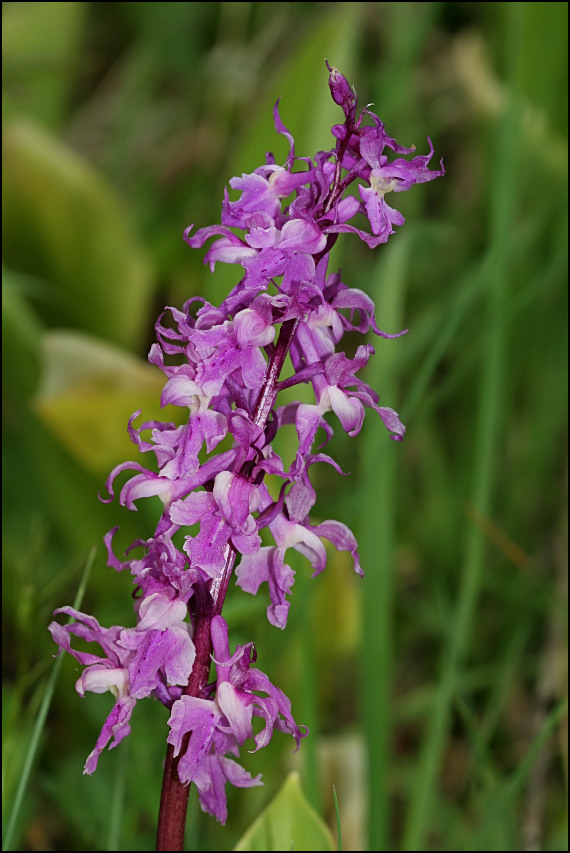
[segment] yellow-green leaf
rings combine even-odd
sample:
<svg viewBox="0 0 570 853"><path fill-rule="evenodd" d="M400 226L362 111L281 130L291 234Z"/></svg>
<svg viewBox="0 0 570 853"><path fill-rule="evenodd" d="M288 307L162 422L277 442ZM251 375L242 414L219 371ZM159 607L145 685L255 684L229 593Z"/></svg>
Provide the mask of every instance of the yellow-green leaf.
<svg viewBox="0 0 570 853"><path fill-rule="evenodd" d="M43 374L35 401L35 411L77 460L86 468L96 474L105 476L113 466L130 458L152 467L155 455L149 453L146 459L141 457L138 449L130 441L127 431L128 418L139 408L143 413L135 425L150 419L172 420L172 412L179 417L180 410L170 408L160 411L160 394L166 378L160 370L122 349L80 333L63 330L47 332L42 342Z"/></svg>
<svg viewBox="0 0 570 853"><path fill-rule="evenodd" d="M306 799L301 788L299 773L291 772L279 792L273 800L252 824L235 847L235 851L323 851L336 849L332 834L327 826Z"/></svg>

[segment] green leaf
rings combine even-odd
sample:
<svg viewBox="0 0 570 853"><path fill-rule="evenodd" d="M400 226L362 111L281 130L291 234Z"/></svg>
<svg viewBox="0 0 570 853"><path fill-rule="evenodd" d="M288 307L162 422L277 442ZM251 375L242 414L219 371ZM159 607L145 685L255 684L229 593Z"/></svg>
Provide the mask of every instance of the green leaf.
<svg viewBox="0 0 570 853"><path fill-rule="evenodd" d="M335 850L336 848L331 832L306 799L301 789L299 773L291 772L277 795L245 833L234 849L238 851L288 851L292 850L315 851Z"/></svg>
<svg viewBox="0 0 570 853"><path fill-rule="evenodd" d="M147 333L146 322L150 301L151 268L145 249L137 243L121 201L101 177L79 156L37 125L20 120L9 125L4 133L3 156L3 201L5 213L3 224L3 257L10 268L36 277L43 285L38 308L47 324L76 327L127 346L137 346Z"/></svg>

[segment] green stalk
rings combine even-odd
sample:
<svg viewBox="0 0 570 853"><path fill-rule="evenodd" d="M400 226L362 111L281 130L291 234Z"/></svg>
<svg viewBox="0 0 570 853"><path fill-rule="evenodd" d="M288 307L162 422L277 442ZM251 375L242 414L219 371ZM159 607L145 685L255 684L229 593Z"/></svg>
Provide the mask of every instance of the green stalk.
<svg viewBox="0 0 570 853"><path fill-rule="evenodd" d="M358 525L359 550L364 571L362 677L363 711L366 754L368 758L368 849L373 850L390 850L389 828L390 822L388 788L388 775L390 763L393 651L393 614L395 498L398 461L402 445L387 440L382 427L372 413L368 413L361 442L361 489L362 501ZM397 241L386 248L377 269L376 316L382 318L382 327L390 331L401 329L407 265L410 247L409 236L402 232ZM376 344L376 356L371 362L367 377L369 384L379 391L383 405L398 398L393 368L399 342L379 340Z"/></svg>
<svg viewBox="0 0 570 853"><path fill-rule="evenodd" d="M488 300L486 317L482 325L488 336L483 360L474 453L474 472L471 503L480 514L489 515L491 511L497 459L501 437L502 405L505 383L506 325L504 321L509 287L509 256L507 251L517 191L517 144L520 131L517 112L515 63L521 42L521 31L526 4L509 4L510 71L508 85L511 94L508 107L498 125L492 178L489 184L492 190L489 206ZM472 524L467 535L457 603L446 648L443 655L441 678L426 733L418 771L415 777L402 845L403 850L414 851L424 849L450 723L451 711L457 690L461 667L469 647L485 561L486 541L480 530Z"/></svg>

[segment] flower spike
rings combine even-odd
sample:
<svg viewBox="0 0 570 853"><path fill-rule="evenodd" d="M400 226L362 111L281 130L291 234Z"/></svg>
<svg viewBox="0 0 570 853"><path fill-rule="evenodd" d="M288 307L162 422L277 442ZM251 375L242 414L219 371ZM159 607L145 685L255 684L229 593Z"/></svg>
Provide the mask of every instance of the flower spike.
<svg viewBox="0 0 570 853"><path fill-rule="evenodd" d="M387 242L405 219L385 198L444 175L444 168L430 169L434 147L422 156L396 143L369 105L357 116L357 95L344 76L326 61L331 97L343 112L344 122L332 128L331 150L298 158L293 136L281 120L277 101L273 113L276 132L286 138L290 149L282 166L270 154L254 172L231 178L223 197L220 223L183 232L187 246L199 250L210 240L204 259L213 272L217 262L236 265L236 283L219 307L198 296L159 317L149 359L166 376L160 404L178 406L185 415L181 425L155 420L135 425L140 409L129 420L128 433L134 445L156 463L148 467L130 460L115 467L106 482L109 503L118 492L120 504L136 512L138 500L158 496L163 504L154 533L133 543L121 559L113 552L114 527L105 538L109 568L132 575L134 611L132 626L103 628L95 618L65 606L54 613L76 619L63 627L56 618L49 627L55 643L85 667L76 685L77 693L110 691L115 701L84 770L92 774L105 747L114 748L129 734L131 714L137 701L152 696L169 709L168 747L159 825L159 849L172 850L173 820L180 820L190 782L198 787L201 809L226 822L226 784L247 788L263 784L239 765L240 748L250 742L252 753L267 746L276 730L291 735L297 748L308 732L293 719L290 701L254 663L257 655L253 641L237 646L232 655L222 608L234 570L237 586L252 595L266 588L268 622L285 629L296 575L285 560L291 547L304 556L314 576L326 569L327 555L323 539L351 556L355 573L363 575L354 534L339 520L310 521L317 495L311 481L314 464L326 462L343 473L332 457L321 451L337 425L351 437L360 433L367 408L376 412L393 440L402 441L406 426L359 375L376 351L365 340L350 358L340 348L345 333L374 334L384 341L405 333L380 331L371 298L329 269L331 252L340 234L354 234L371 248ZM283 427L295 424L298 446L289 468L275 449L274 438ZM313 390L312 402L283 402L279 392L303 383ZM99 648L97 652L76 651L71 642L76 638ZM277 500L264 481L269 473L280 482ZM280 374L288 355L293 369L285 379ZM210 662L216 666L216 677L210 682ZM363 216L369 230L354 221Z"/></svg>

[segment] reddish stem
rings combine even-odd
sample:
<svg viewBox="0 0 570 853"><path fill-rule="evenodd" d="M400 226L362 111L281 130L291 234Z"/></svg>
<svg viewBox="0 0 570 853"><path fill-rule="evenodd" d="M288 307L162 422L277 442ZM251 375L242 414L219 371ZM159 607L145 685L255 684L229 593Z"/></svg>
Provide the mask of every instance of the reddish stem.
<svg viewBox="0 0 570 853"><path fill-rule="evenodd" d="M221 613L236 557L235 548L228 542L225 547L225 556L224 568L212 582L209 591L205 584L198 585L193 599L194 607L194 640L196 655L188 685L183 690L184 695L201 697L208 683L212 650L210 628L212 616ZM156 851L182 851L184 847L184 835L190 786L182 784L178 775L178 764L181 756L185 754L190 736L189 732L183 740L179 755L174 758L174 746L168 745L165 763L157 832ZM277 382L298 323L296 318L283 323L280 332L255 409L253 420L256 425L264 429L275 399Z"/></svg>
<svg viewBox="0 0 570 853"><path fill-rule="evenodd" d="M169 744L167 748L159 812L156 851L182 851L184 847L184 835L190 786L182 784L178 775L178 764L180 756L174 757L174 747ZM211 647L210 626L212 615L212 599L205 583L197 584L193 600L196 616L194 624L194 642L196 650L196 656L188 685L183 691L185 695L200 697L209 680ZM189 732L183 739L179 755L185 754L190 736Z"/></svg>

